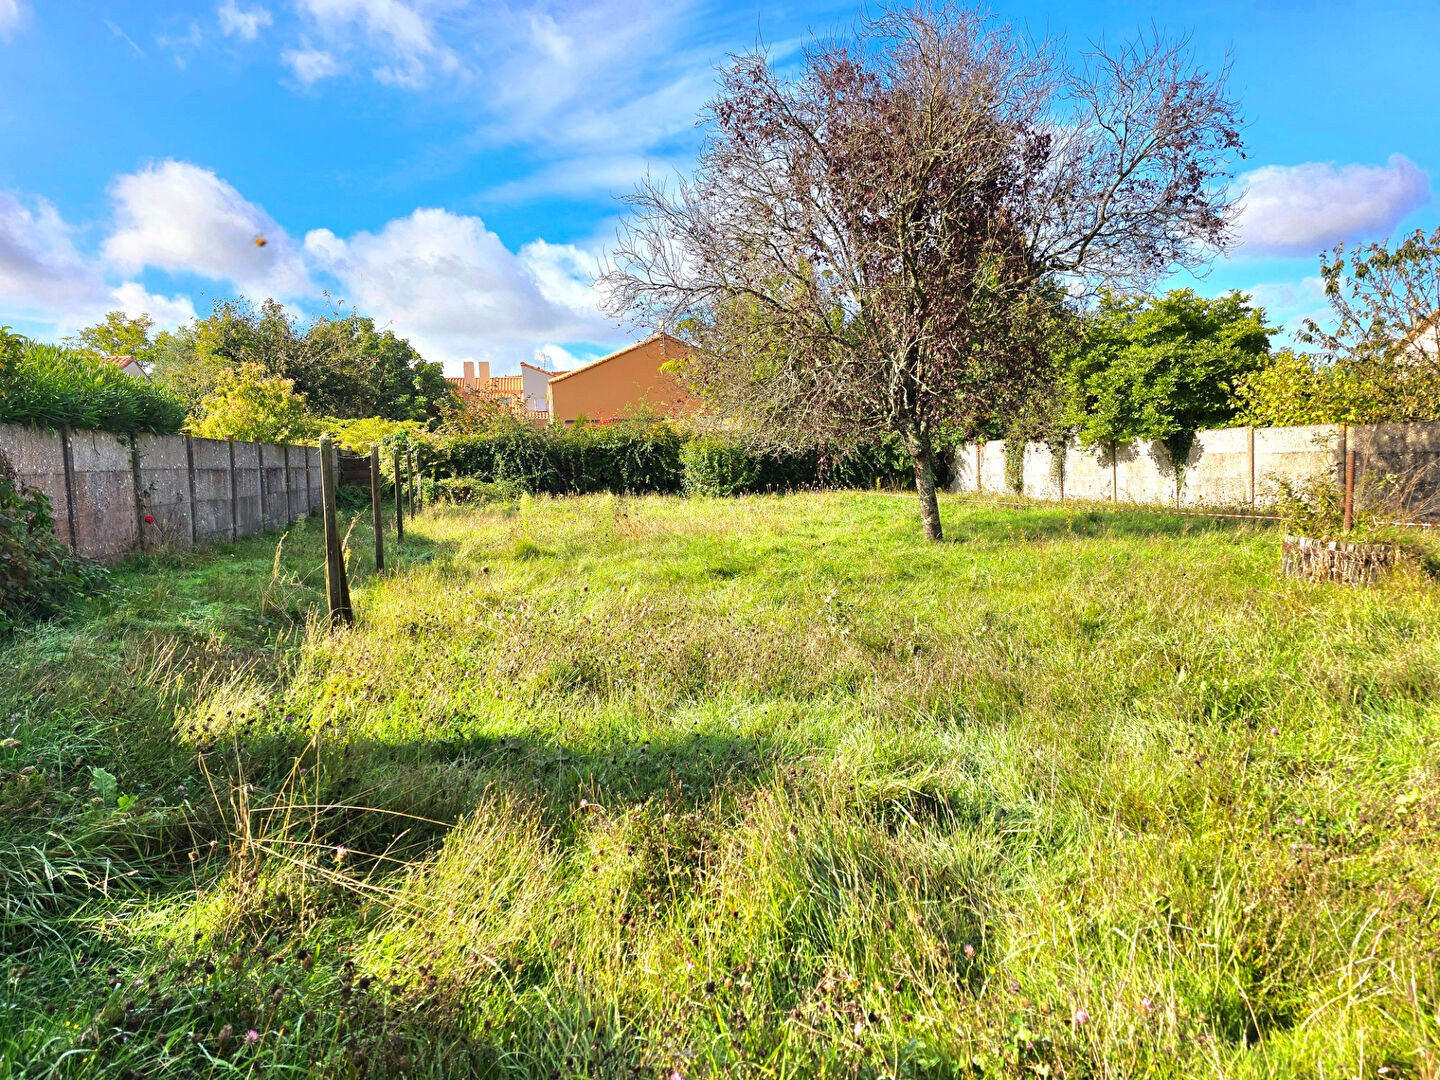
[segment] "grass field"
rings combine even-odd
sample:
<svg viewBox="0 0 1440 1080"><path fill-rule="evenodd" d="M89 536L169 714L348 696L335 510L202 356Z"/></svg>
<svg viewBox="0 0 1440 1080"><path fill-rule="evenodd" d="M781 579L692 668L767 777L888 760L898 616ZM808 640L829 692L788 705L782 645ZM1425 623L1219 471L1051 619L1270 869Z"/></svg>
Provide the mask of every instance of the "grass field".
<svg viewBox="0 0 1440 1080"><path fill-rule="evenodd" d="M1274 531L1192 518L944 503L948 542L924 546L912 500L854 493L726 500L590 497L431 513L413 525L398 570L372 576L364 523L354 529L356 630L321 629L316 526L210 553L161 557L116 571L113 590L67 621L30 629L0 653L0 1076L1017 1076L1440 1077L1440 587L1415 572L1366 591L1278 580Z"/></svg>

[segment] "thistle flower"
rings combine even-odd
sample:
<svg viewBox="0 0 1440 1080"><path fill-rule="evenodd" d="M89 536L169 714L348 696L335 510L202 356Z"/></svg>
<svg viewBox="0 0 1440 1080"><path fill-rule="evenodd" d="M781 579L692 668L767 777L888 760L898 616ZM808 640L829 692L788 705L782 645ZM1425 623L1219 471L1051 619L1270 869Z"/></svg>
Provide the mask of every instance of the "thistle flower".
<svg viewBox="0 0 1440 1080"><path fill-rule="evenodd" d="M1073 1023L1077 1026L1082 1026L1089 1022L1091 1016L1086 1009L1082 1007L1076 1010L1073 1016Z"/></svg>
<svg viewBox="0 0 1440 1080"><path fill-rule="evenodd" d="M260 1033L254 1029L250 1029L245 1033L244 1040L247 1045L253 1045L260 1040Z"/></svg>

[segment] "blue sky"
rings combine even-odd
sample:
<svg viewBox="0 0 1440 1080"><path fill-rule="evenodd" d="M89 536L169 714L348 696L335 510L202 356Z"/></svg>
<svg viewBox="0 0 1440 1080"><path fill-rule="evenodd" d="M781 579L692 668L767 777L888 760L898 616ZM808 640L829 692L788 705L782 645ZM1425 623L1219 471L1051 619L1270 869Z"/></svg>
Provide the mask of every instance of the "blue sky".
<svg viewBox="0 0 1440 1080"><path fill-rule="evenodd" d="M118 307L173 325L225 295L277 296L301 314L323 310L325 292L358 306L455 371L464 359L487 359L501 372L539 355L560 364L600 354L634 336L600 315L589 281L622 212L616 198L649 170L685 169L696 142L694 119L726 54L764 40L782 55L811 31L828 32L861 14L859 3L466 3L455 0L207 0L197 3L0 0L0 324L52 338ZM1279 323L1324 311L1314 256L1334 241L1378 238L1440 222L1429 179L1440 167L1440 112L1434 108L1440 7L1432 2L1065 3L1016 0L993 7L996 16L1038 34L1062 34L1073 47L1150 27L1191 34L1200 61L1214 69L1232 58L1232 86L1245 105L1247 160L1238 163L1242 245L1194 285L1203 292L1251 289Z"/></svg>

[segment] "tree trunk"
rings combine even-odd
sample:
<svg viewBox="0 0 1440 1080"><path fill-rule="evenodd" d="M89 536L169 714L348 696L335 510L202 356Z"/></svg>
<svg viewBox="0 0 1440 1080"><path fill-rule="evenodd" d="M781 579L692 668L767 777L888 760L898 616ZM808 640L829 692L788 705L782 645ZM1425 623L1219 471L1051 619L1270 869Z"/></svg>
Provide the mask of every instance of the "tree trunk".
<svg viewBox="0 0 1440 1080"><path fill-rule="evenodd" d="M912 458L925 538L937 542L943 539L943 534L936 489L936 471L933 450L928 439L923 436L912 436L906 440Z"/></svg>

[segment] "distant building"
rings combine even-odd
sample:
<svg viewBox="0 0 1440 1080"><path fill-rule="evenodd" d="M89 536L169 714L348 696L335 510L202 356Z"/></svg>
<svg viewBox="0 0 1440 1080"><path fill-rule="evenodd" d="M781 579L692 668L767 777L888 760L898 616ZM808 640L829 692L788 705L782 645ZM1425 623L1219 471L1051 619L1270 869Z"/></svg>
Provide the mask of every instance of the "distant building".
<svg viewBox="0 0 1440 1080"><path fill-rule="evenodd" d="M103 361L116 365L124 374L140 378L148 379L148 375L140 362L130 355L104 356Z"/></svg>
<svg viewBox="0 0 1440 1080"><path fill-rule="evenodd" d="M660 333L565 373L554 374L546 382L549 423L569 425L581 418L602 423L631 417L639 413L666 418L678 418L692 413L699 403L670 372L660 370L667 361L683 357L687 351L685 343L667 334Z"/></svg>
<svg viewBox="0 0 1440 1080"><path fill-rule="evenodd" d="M558 374L522 361L520 375L491 376L489 362L465 361L463 377L446 377L453 392L462 399L472 396L506 406L518 416L539 423L548 422L546 387L549 379Z"/></svg>

